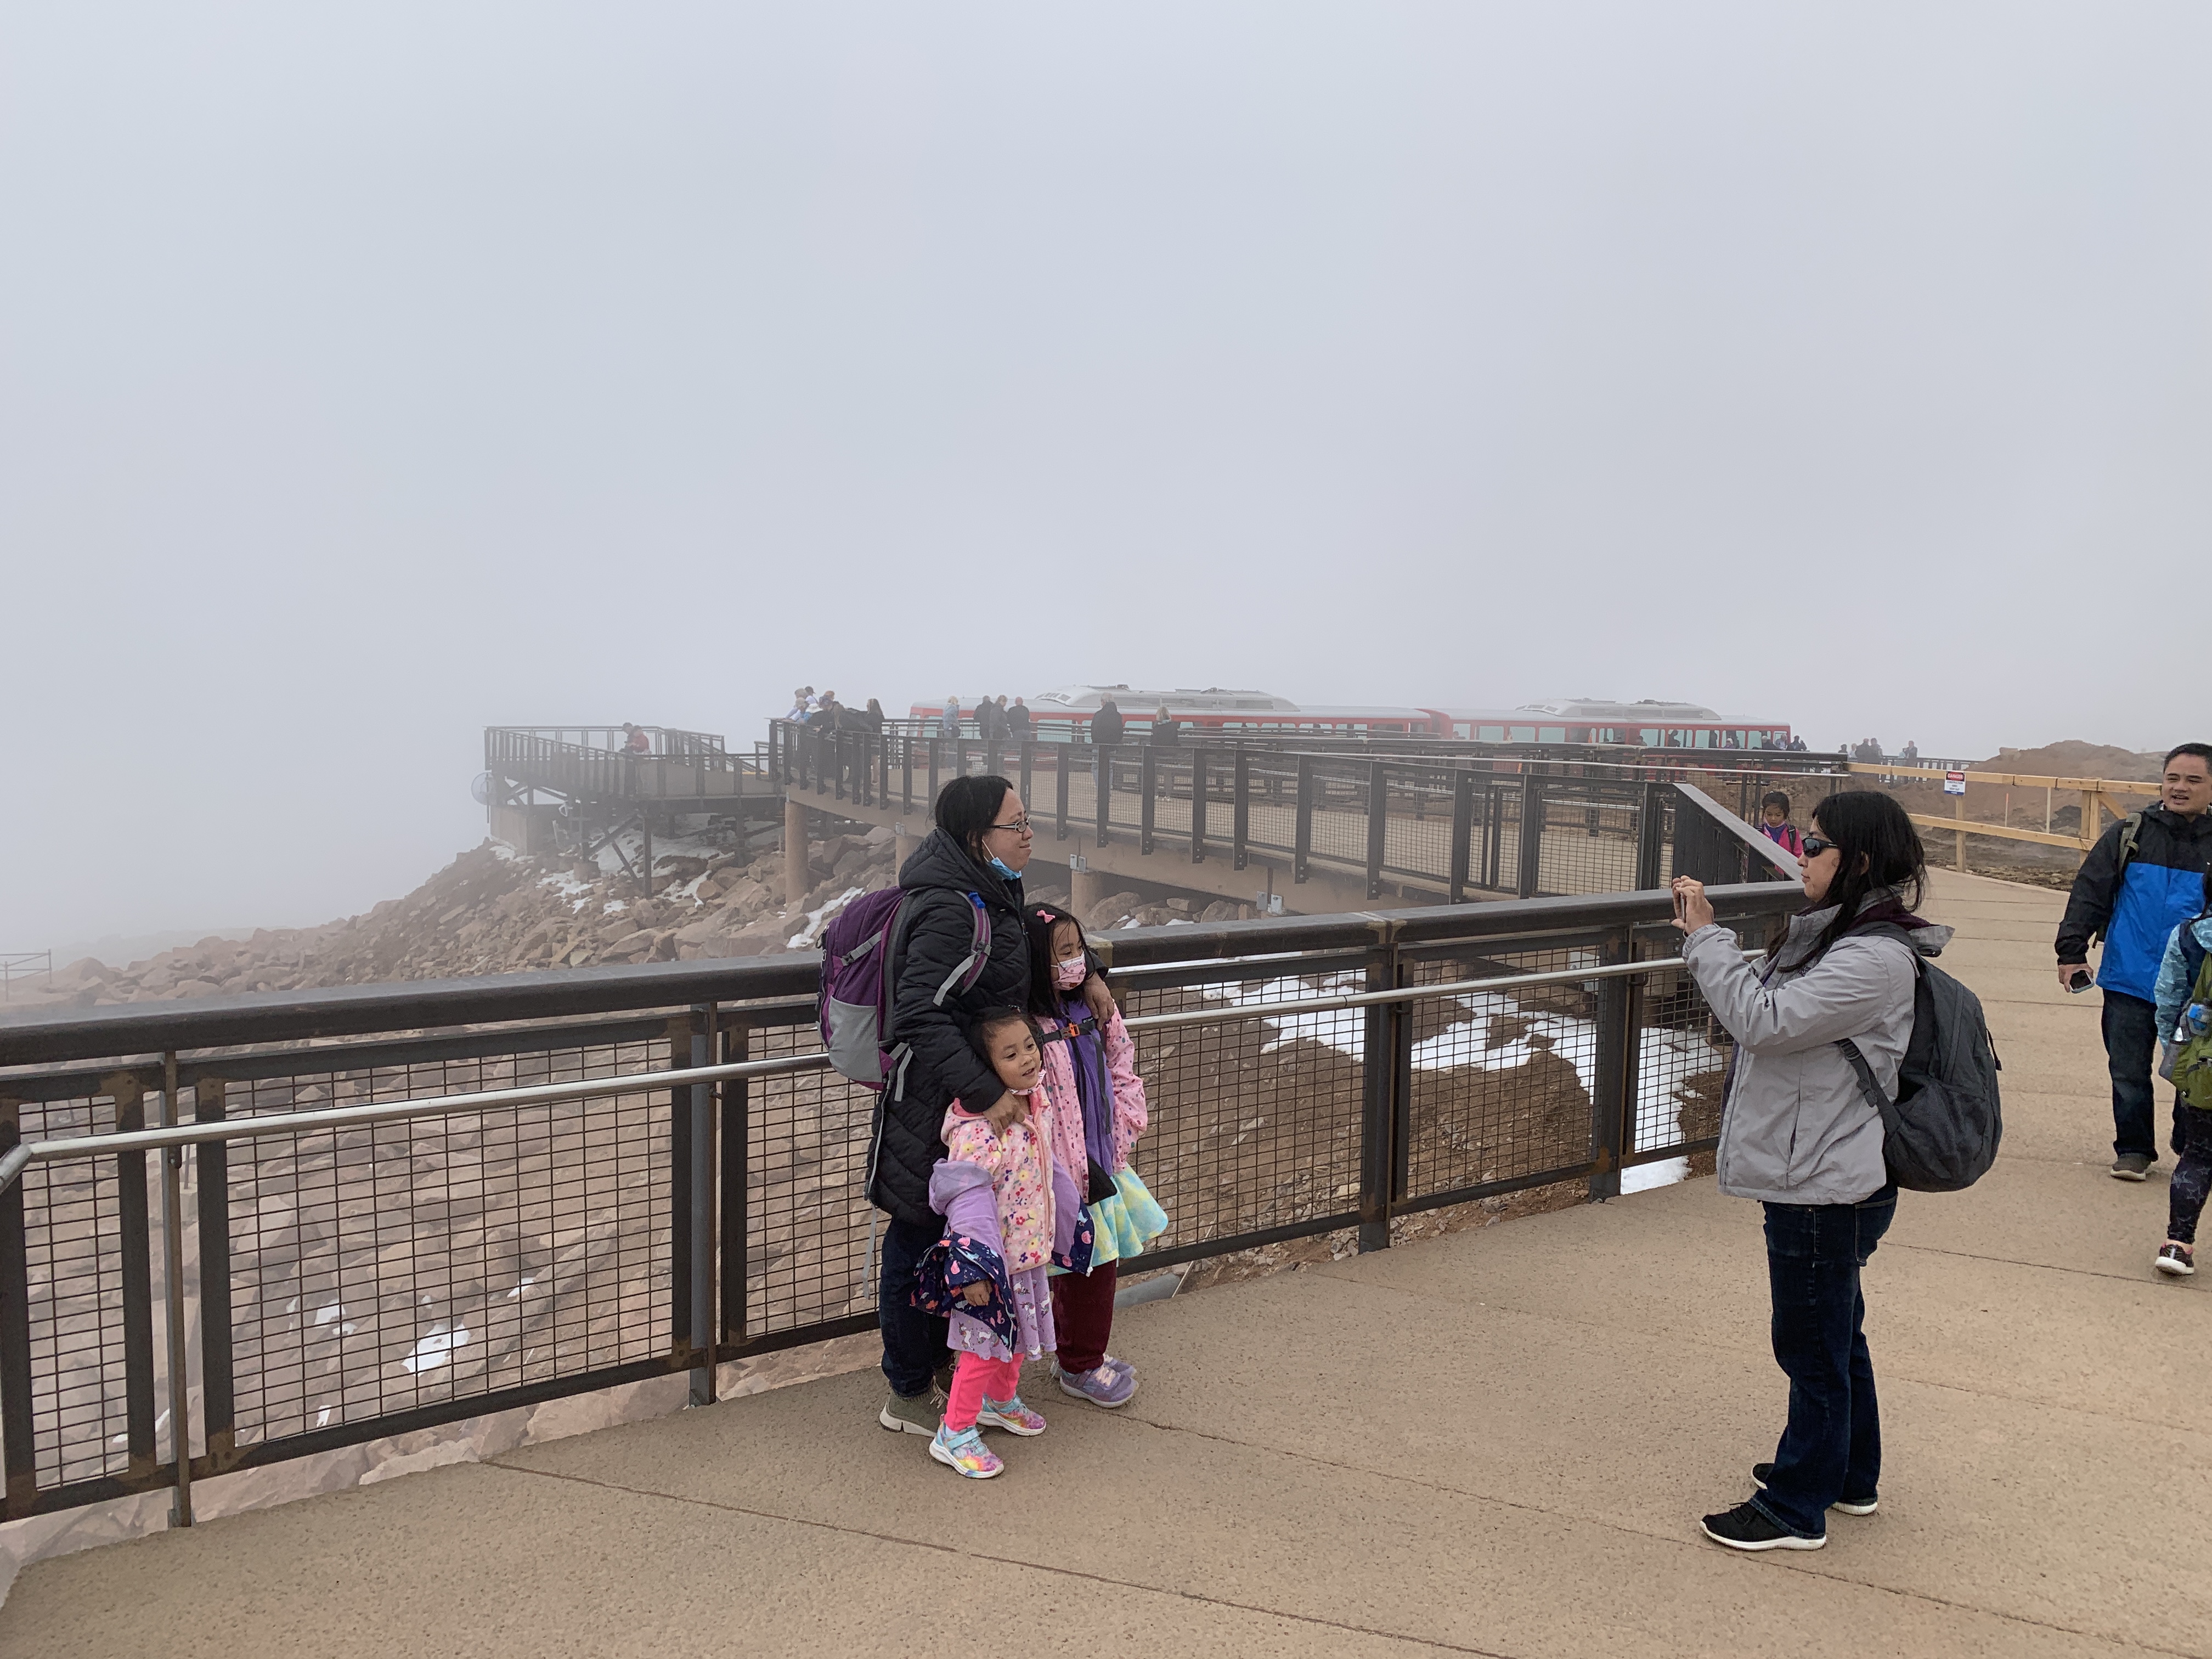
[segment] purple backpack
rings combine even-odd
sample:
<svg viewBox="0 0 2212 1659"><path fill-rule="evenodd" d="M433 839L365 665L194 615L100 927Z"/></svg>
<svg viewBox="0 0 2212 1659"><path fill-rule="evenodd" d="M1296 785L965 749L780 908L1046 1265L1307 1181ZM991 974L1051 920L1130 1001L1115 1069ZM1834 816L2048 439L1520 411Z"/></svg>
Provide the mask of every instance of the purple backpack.
<svg viewBox="0 0 2212 1659"><path fill-rule="evenodd" d="M894 938L908 894L895 885L866 894L846 907L830 923L823 934L819 1019L823 1044L835 1070L848 1079L878 1091L895 1077L901 1080L911 1046L902 1042L886 1048L895 995L889 969ZM978 892L967 893L975 928L972 950L936 989L932 1001L939 1006L956 988L964 993L979 981L988 957L992 935L987 908Z"/></svg>

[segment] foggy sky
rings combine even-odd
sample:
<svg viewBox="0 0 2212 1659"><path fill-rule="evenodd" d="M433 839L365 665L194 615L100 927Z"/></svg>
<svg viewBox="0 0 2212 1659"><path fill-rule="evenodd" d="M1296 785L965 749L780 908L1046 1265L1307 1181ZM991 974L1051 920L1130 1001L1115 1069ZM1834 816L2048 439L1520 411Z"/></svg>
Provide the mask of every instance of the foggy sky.
<svg viewBox="0 0 2212 1659"><path fill-rule="evenodd" d="M0 537L13 732L0 822L0 949L34 949L104 932L316 922L402 893L484 831L468 791L485 724L640 720L754 737L799 681L886 702L1088 681L1261 686L1301 700L1496 705L1557 695L1680 698L1795 722L1819 746L1868 735L1963 755L2077 736L2142 748L2208 734L2200 627L2212 477L2212 102L2203 95L2212 16L2202 5L1352 4L87 4L9 8L0 37Z"/></svg>

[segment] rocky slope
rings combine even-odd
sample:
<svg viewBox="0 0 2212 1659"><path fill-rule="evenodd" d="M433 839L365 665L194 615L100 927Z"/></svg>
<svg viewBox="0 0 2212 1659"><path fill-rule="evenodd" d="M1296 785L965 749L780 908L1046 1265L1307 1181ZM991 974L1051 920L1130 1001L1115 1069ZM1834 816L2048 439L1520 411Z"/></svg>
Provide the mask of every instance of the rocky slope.
<svg viewBox="0 0 2212 1659"><path fill-rule="evenodd" d="M260 930L246 939L207 938L119 969L89 957L15 988L11 1007L100 1005L657 961L753 956L813 945L823 926L853 896L895 880L892 835L879 828L811 843L809 870L817 881L797 908L781 902L781 851L724 850L683 841L655 858L653 896L646 897L611 850L605 866L524 857L494 842L466 852L405 897L386 901L364 914L307 929ZM1234 915L1234 905L1178 899L1151 903L1127 891L1103 900L1085 920L1098 929ZM1065 902L1066 891L1039 888L1033 897ZM623 848L634 861L641 851L633 839Z"/></svg>

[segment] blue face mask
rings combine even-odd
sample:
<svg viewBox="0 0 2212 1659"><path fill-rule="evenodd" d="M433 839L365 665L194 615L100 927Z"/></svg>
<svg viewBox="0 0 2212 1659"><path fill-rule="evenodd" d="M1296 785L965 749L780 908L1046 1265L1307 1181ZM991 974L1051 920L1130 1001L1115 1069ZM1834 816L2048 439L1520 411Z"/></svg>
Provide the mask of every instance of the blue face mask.
<svg viewBox="0 0 2212 1659"><path fill-rule="evenodd" d="M1019 872L1011 868L999 857L993 855L989 860L989 867L1005 880L1011 882L1020 880Z"/></svg>

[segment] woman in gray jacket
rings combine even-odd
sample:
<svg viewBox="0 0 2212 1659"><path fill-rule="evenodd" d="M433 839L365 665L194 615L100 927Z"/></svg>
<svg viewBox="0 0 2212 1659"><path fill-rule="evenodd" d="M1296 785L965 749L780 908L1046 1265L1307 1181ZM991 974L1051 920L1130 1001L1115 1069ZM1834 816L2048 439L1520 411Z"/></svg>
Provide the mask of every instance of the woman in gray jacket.
<svg viewBox="0 0 2212 1659"><path fill-rule="evenodd" d="M1851 1041L1890 1094L1912 1029L1917 952L1936 955L1951 933L1917 917L1926 881L1923 844L1902 807L1889 795L1868 792L1830 795L1814 810L1800 860L1808 908L1791 919L1784 940L1759 969L1745 961L1734 935L1717 925L1700 883L1685 877L1674 883L1685 962L1716 1018L1735 1041L1716 1163L1720 1191L1763 1203L1771 1297L1773 1354L1790 1382L1787 1423L1772 1462L1754 1466L1755 1496L1734 1509L1703 1518L1705 1534L1735 1549L1818 1548L1826 1543L1826 1512L1874 1513L1881 1449L1875 1382L1865 1337L1860 1272L1893 1219L1898 1194L1885 1169L1883 1127L1838 1043Z"/></svg>

